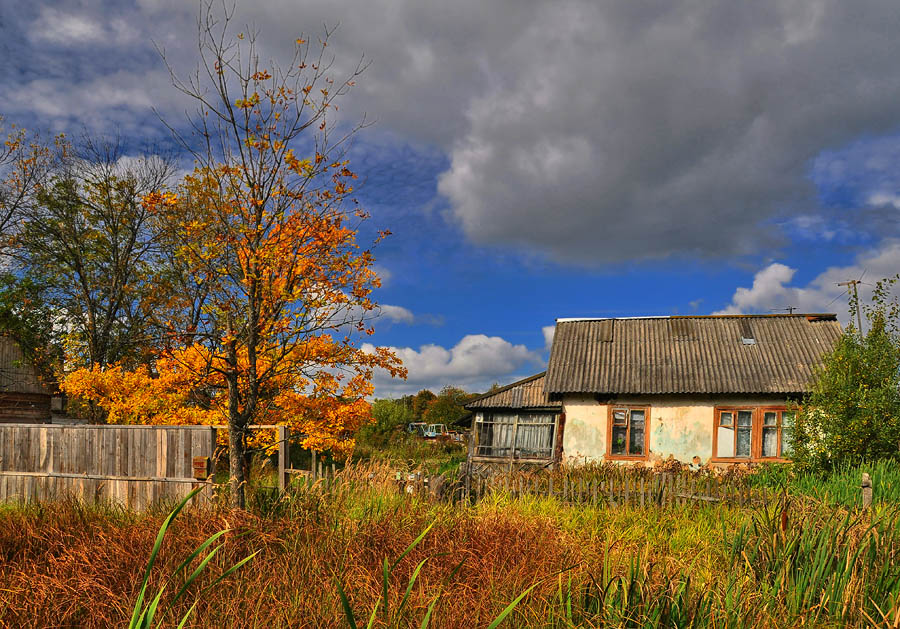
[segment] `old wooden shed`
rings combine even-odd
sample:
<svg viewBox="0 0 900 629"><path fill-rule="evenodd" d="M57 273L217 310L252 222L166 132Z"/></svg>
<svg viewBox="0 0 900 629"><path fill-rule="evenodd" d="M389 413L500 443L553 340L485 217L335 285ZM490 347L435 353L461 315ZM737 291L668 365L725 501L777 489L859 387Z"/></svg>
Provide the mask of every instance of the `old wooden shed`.
<svg viewBox="0 0 900 629"><path fill-rule="evenodd" d="M51 399L54 392L52 387L43 382L38 371L33 362L25 353L17 340L9 334L0 334L0 423L49 423L51 419Z"/></svg>

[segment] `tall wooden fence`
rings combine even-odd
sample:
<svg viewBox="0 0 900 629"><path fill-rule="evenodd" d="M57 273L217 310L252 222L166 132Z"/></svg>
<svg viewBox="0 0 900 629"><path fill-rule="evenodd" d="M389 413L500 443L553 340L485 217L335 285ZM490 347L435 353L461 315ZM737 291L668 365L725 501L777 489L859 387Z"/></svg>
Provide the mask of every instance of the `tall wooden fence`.
<svg viewBox="0 0 900 629"><path fill-rule="evenodd" d="M211 499L212 484L198 480L205 473L195 473L195 464L209 471L216 444L215 428L202 426L149 426L0 424L0 501L23 501L72 497L80 499L114 501L140 510L160 500L178 500L196 487L205 487L198 497L202 501Z"/></svg>

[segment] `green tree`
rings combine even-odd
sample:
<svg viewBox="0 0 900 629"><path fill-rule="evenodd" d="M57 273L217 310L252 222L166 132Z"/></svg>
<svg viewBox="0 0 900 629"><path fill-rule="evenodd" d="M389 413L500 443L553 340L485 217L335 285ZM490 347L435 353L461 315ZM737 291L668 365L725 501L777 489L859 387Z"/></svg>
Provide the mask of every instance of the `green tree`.
<svg viewBox="0 0 900 629"><path fill-rule="evenodd" d="M412 397L412 411L415 421L423 421L424 414L428 407L437 397L432 391L425 389L419 391L416 395Z"/></svg>
<svg viewBox="0 0 900 629"><path fill-rule="evenodd" d="M463 406L472 396L462 389L451 386L446 386L441 391L428 405L423 415L423 421L433 424L443 423L448 426L454 425L469 413Z"/></svg>
<svg viewBox="0 0 900 629"><path fill-rule="evenodd" d="M41 288L43 301L53 308L67 334L66 350L69 366L104 366L126 358L137 358L150 343L151 321L161 301L154 298L158 285L153 279L163 265L159 252L159 230L142 201L144 195L161 188L171 172L171 165L163 159L124 159L117 145L85 139L76 152L71 153L36 191L33 201L19 208L21 224L16 239L15 257L20 265L19 273Z"/></svg>
<svg viewBox="0 0 900 629"><path fill-rule="evenodd" d="M896 299L890 299L890 291L897 277L877 282L871 305L862 306L870 329L863 335L851 324L832 351L826 356L824 366L817 375L811 390L802 403L793 437L793 459L803 467L825 471L837 465L881 458L897 458L900 447L900 339L898 335L898 311ZM859 304L851 303L852 316Z"/></svg>
<svg viewBox="0 0 900 629"><path fill-rule="evenodd" d="M372 403L371 412L375 422L362 427L359 435L360 439L379 446L386 445L395 434L404 430L406 425L414 420L411 409L406 406L402 400L386 399L377 399Z"/></svg>

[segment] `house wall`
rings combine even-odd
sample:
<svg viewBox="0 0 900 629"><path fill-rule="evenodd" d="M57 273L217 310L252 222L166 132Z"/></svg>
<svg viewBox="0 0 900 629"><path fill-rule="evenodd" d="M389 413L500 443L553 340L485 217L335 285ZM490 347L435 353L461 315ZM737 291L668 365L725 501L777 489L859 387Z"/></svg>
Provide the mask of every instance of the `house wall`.
<svg viewBox="0 0 900 629"><path fill-rule="evenodd" d="M721 406L776 406L788 404L784 397L770 396L642 396L618 397L611 401L599 401L592 396L570 395L563 398L566 421L563 437L564 460L574 463L581 461L604 459L607 451L607 435L610 405L637 405L649 407L649 420L650 442L647 462L651 463L672 457L685 463L698 462L705 465L712 456L714 416L715 408Z"/></svg>

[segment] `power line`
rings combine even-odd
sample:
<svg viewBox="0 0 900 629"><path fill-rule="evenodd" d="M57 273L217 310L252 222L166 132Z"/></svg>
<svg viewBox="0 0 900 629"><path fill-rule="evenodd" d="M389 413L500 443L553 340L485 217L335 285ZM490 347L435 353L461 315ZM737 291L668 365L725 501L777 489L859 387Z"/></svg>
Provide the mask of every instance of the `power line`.
<svg viewBox="0 0 900 629"><path fill-rule="evenodd" d="M861 309L858 297L858 290L857 286L861 283L861 278L859 279L849 280L845 282L836 283L839 286L848 286L848 296L852 288L854 305L856 311L859 335L862 336Z"/></svg>

